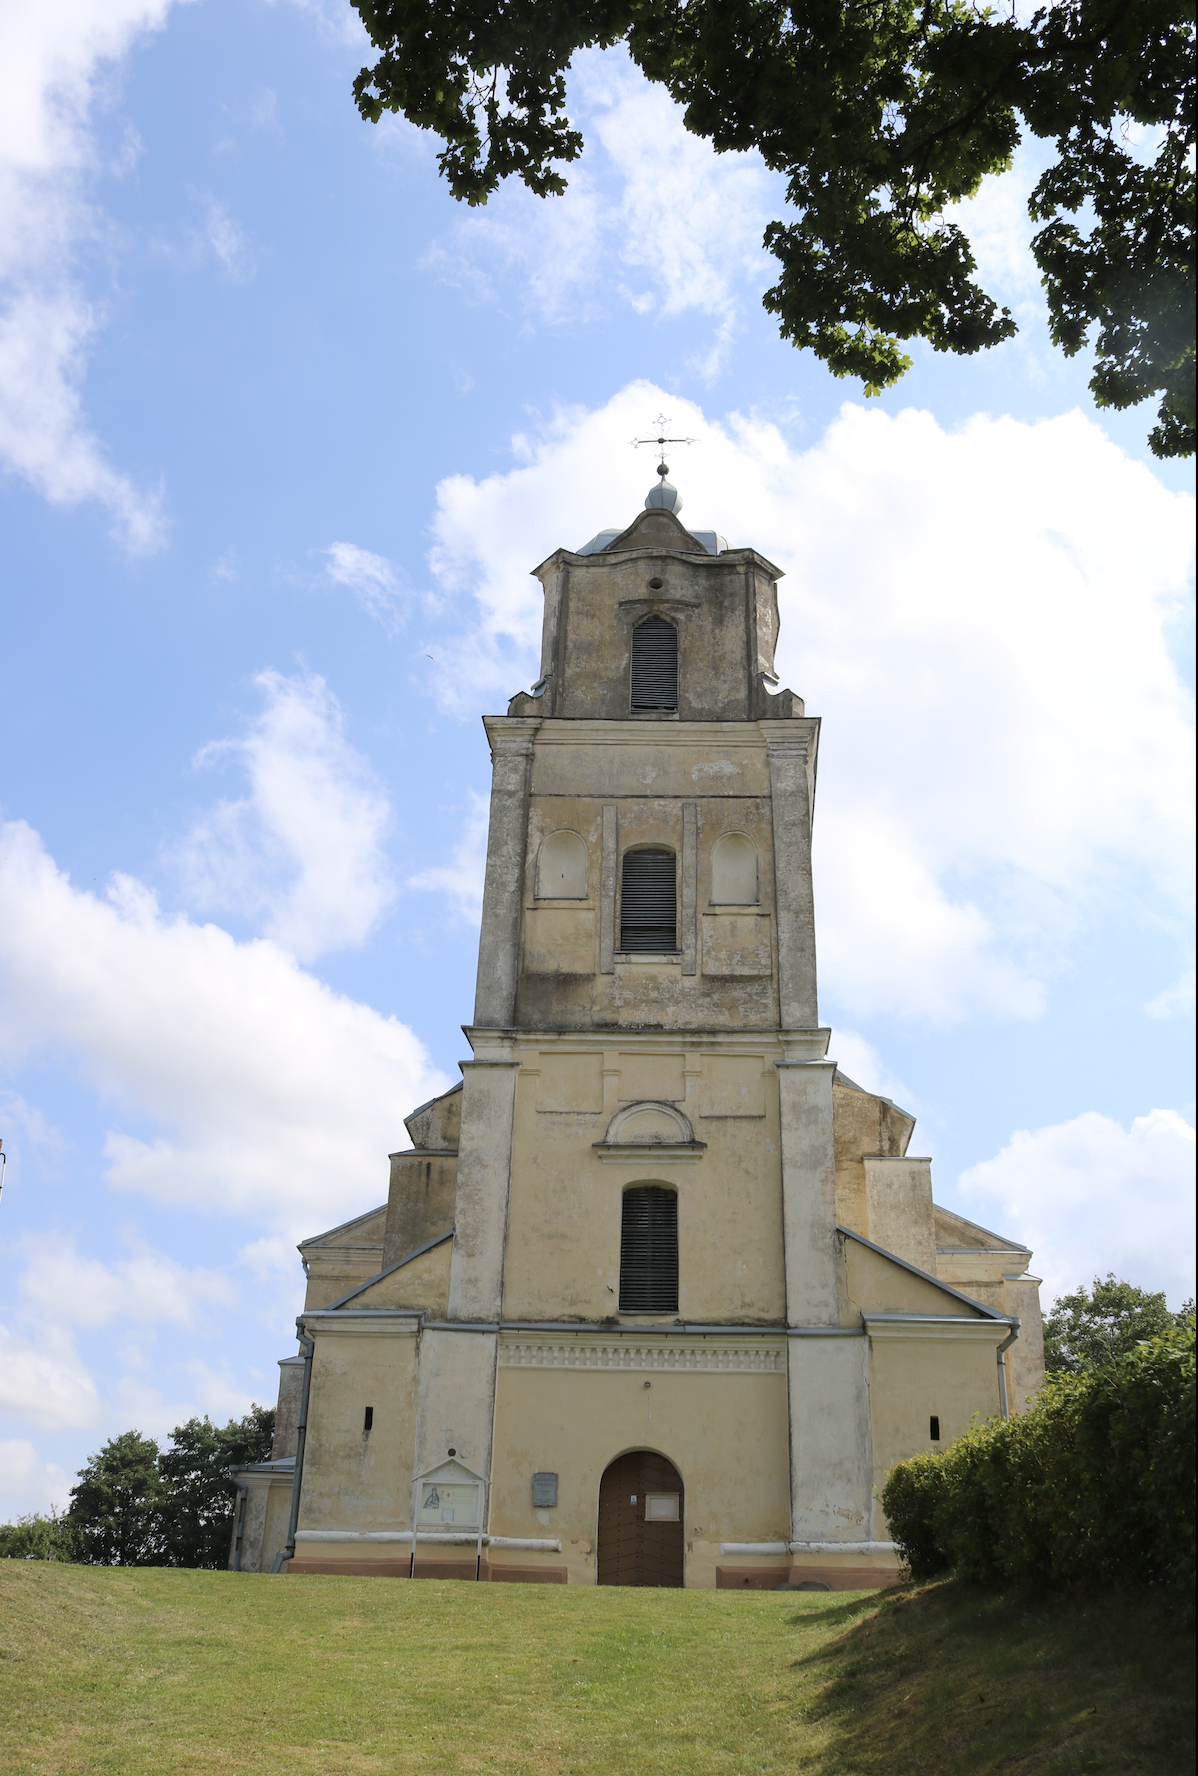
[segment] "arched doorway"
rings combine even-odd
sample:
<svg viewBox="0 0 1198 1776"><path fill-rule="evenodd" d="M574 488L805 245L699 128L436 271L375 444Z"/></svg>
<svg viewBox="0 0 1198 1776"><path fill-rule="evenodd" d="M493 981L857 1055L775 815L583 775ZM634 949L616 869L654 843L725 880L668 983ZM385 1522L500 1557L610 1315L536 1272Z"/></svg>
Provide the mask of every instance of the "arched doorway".
<svg viewBox="0 0 1198 1776"><path fill-rule="evenodd" d="M599 1501L597 1583L610 1585L682 1587L684 1566L684 1490L680 1474L667 1459L653 1451L637 1450L613 1460L602 1476Z"/></svg>

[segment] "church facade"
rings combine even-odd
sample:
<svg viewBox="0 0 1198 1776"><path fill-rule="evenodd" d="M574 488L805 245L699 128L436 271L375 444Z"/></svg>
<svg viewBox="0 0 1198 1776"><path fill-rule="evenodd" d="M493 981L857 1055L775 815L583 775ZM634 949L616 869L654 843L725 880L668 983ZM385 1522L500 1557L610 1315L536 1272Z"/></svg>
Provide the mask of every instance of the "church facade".
<svg viewBox="0 0 1198 1776"><path fill-rule="evenodd" d="M881 1585L898 1569L877 1494L896 1460L945 1446L980 1418L1019 1411L1044 1378L1039 1299L1029 1251L934 1204L930 1161L910 1153L913 1118L839 1072L818 1017L811 839L820 722L774 676L779 570L757 552L684 527L664 476L631 526L545 561L541 679L485 723L494 769L476 996L461 1084L406 1118L411 1147L393 1155L387 1204L300 1246L308 1283L299 1356L283 1360L274 1460L242 1471L232 1563L245 1569L530 1581L740 1587Z"/></svg>

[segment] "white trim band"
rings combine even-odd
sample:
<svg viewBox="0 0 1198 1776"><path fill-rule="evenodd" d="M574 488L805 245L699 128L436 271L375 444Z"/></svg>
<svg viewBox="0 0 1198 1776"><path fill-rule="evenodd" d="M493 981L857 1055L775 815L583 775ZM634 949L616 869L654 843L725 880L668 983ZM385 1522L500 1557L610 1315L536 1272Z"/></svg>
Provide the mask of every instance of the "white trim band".
<svg viewBox="0 0 1198 1776"><path fill-rule="evenodd" d="M889 1541L833 1542L794 1541L788 1542L720 1542L720 1556L756 1555L777 1556L804 1553L862 1555L892 1554L897 1551L895 1542Z"/></svg>
<svg viewBox="0 0 1198 1776"><path fill-rule="evenodd" d="M412 1534L410 1530L359 1532L331 1530L298 1530L296 1534L296 1543L336 1544L411 1544ZM501 1549L561 1553L561 1541L544 1538L524 1538L484 1535L481 1539L483 1545ZM422 1532L417 1534L417 1544L454 1545L477 1545L479 1539L477 1531L447 1532Z"/></svg>
<svg viewBox="0 0 1198 1776"><path fill-rule="evenodd" d="M1009 1318L974 1319L955 1315L942 1316L863 1313L863 1319L866 1330L872 1340L960 1340L994 1346L1006 1337L1011 1328Z"/></svg>

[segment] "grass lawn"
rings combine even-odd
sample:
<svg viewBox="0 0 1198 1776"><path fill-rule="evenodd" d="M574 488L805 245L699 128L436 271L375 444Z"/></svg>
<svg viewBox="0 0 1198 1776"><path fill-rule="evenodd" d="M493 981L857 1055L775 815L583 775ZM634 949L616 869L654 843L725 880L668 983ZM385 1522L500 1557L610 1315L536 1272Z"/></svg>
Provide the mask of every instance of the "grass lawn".
<svg viewBox="0 0 1198 1776"><path fill-rule="evenodd" d="M215 1772L342 1773L474 1772L702 1776L803 1771L832 1776L1014 1772L1027 1776L1092 1769L1187 1773L1193 1769L1193 1635L1170 1625L1159 1604L1133 1597L1031 1603L943 1585L861 1594L755 1593L576 1588L84 1568L49 1563L0 1560L0 1772L177 1776Z"/></svg>

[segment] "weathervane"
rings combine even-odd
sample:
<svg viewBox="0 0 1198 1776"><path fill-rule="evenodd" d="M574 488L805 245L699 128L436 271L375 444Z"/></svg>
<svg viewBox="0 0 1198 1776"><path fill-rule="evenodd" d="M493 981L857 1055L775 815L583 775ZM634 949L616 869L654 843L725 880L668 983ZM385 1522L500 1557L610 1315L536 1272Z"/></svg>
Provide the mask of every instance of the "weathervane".
<svg viewBox="0 0 1198 1776"><path fill-rule="evenodd" d="M650 438L635 438L630 441L633 447L638 447L644 444L656 444L661 452L661 458L657 468L657 472L663 484L669 471L664 454L666 445L676 443L687 445L692 444L697 440L691 437L669 437L665 435L670 417L660 413L654 422L658 427L660 435Z"/></svg>

